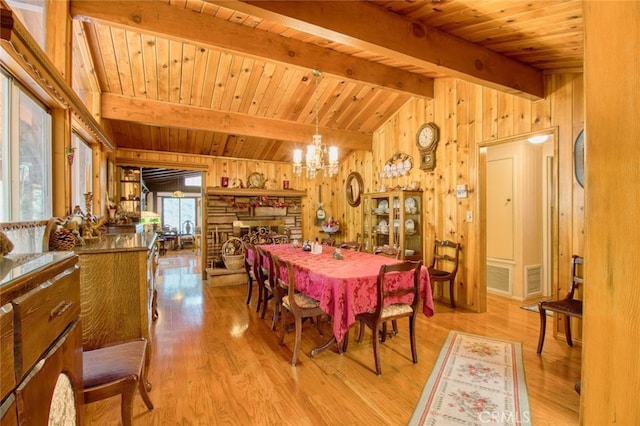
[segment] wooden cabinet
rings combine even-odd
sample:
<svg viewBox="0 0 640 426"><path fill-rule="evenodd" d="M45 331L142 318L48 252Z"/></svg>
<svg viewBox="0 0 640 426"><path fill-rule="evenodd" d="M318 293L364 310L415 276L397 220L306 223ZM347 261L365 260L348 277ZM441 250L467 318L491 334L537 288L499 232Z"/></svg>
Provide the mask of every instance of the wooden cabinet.
<svg viewBox="0 0 640 426"><path fill-rule="evenodd" d="M120 208L123 211L135 222L139 222L141 215L141 211L145 208L143 204L143 183L141 177L141 169L136 167L118 167L118 175L119 179L118 186L118 197Z"/></svg>
<svg viewBox="0 0 640 426"><path fill-rule="evenodd" d="M80 275L81 309L83 345L86 350L96 349L105 345L142 337L148 340L147 366L150 360L152 341L151 325L154 316L155 304L154 298L157 261L156 233L129 233L127 234L106 234L101 236L99 240L86 246L76 247L75 252L79 255Z"/></svg>
<svg viewBox="0 0 640 426"><path fill-rule="evenodd" d="M375 247L386 246L400 248L400 259L407 260L424 260L423 246L422 223L423 193L419 191L412 191L396 190L394 191L370 193L363 194L363 251L373 252Z"/></svg>
<svg viewBox="0 0 640 426"><path fill-rule="evenodd" d="M10 255L0 259L0 334L2 346L0 352L0 386L2 401L0 412L0 425L82 424L82 418L79 408L83 402L82 389L82 345L80 320L80 296L78 258L72 252Z"/></svg>

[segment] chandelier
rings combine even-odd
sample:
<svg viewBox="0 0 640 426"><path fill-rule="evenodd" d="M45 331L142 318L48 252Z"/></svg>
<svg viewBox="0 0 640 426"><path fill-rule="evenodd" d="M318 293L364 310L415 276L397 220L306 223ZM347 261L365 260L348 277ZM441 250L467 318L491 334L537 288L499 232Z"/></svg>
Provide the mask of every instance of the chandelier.
<svg viewBox="0 0 640 426"><path fill-rule="evenodd" d="M312 144L308 145L304 165L302 162L302 149L293 149L293 173L297 176L302 176L302 168L306 168L306 178L315 178L320 170L324 170L324 177L331 177L338 173L338 148L333 146L328 148L322 142L322 138L319 132L319 102L318 83L321 76L321 72L313 69L312 73L315 78L315 133L312 138ZM328 154L328 163L325 165L325 155Z"/></svg>

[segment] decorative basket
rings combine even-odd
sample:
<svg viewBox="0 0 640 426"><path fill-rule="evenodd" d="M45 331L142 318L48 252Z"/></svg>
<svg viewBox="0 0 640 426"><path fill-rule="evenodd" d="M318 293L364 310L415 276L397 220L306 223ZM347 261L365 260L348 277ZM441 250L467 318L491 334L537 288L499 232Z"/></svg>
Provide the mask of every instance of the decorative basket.
<svg viewBox="0 0 640 426"><path fill-rule="evenodd" d="M244 265L244 261L245 251L243 241L236 237L231 237L223 244L221 249L222 253L222 257L224 264L227 269L234 270L241 269Z"/></svg>

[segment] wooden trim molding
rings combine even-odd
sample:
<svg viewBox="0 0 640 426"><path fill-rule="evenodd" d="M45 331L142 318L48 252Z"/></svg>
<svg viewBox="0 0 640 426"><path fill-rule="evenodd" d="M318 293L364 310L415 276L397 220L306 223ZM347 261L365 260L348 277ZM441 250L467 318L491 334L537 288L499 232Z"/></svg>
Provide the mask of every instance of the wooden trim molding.
<svg viewBox="0 0 640 426"><path fill-rule="evenodd" d="M13 13L4 3L0 1L0 19L2 24L0 32L0 58L3 62L12 63L22 70L14 70L22 79L26 76L19 71L23 70L30 79L38 85L39 93L43 92L54 102L63 109L70 109L74 117L109 151L114 151L114 145L105 134L99 124L93 117L81 100L67 83L21 22L13 17Z"/></svg>
<svg viewBox="0 0 640 426"><path fill-rule="evenodd" d="M306 191L294 190L272 190L249 188L230 188L208 187L205 189L208 196L234 196L247 197L256 196L279 197L306 197L307 195Z"/></svg>

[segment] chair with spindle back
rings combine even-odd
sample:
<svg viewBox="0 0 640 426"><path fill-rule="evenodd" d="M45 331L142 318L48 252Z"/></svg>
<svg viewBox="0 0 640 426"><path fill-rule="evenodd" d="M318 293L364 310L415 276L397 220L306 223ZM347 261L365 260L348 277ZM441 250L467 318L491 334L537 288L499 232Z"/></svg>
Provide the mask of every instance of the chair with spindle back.
<svg viewBox="0 0 640 426"><path fill-rule="evenodd" d="M449 294L451 307L455 309L454 286L455 278L457 273L461 248L461 244L446 240L435 240L434 244L433 259L431 265L428 269L432 287L437 283L449 282Z"/></svg>

